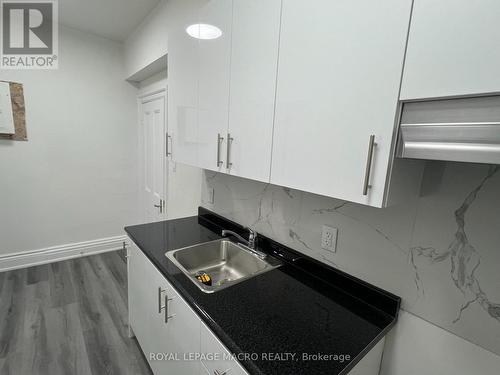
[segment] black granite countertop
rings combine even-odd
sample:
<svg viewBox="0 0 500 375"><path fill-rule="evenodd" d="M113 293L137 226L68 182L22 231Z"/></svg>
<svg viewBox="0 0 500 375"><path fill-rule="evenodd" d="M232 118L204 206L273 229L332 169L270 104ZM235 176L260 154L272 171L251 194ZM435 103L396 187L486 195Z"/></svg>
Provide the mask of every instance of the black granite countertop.
<svg viewBox="0 0 500 375"><path fill-rule="evenodd" d="M396 322L400 302L400 298L285 247L263 236L259 236L259 249L280 258L285 263L281 267L212 294L203 293L164 255L168 251L221 238L219 234L222 228L244 233L243 227L201 208L198 216L128 227L124 228L130 237L214 332L230 351L236 354L249 353L259 353L257 360L239 361L250 374L283 375L290 374L339 375L348 373L363 356L379 342ZM304 360L304 355L317 353L349 356L351 360ZM267 360L261 353L296 353L294 360Z"/></svg>

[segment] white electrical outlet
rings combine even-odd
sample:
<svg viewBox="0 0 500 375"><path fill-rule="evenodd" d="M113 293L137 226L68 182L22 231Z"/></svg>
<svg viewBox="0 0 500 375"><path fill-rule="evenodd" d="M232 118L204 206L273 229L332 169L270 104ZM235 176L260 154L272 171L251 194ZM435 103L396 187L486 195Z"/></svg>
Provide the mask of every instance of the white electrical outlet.
<svg viewBox="0 0 500 375"><path fill-rule="evenodd" d="M325 225L324 224L322 228L321 247L322 249L334 252L336 252L338 229Z"/></svg>

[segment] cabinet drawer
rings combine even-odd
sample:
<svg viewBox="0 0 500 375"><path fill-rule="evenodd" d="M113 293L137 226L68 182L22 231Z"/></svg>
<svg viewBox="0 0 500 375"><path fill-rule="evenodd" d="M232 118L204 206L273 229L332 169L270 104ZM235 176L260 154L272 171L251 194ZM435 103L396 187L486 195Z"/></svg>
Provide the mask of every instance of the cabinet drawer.
<svg viewBox="0 0 500 375"><path fill-rule="evenodd" d="M201 354L214 354L214 360L202 360L203 366L209 375L249 375L240 364L235 360L231 358L231 354L212 332L202 323L201 326Z"/></svg>

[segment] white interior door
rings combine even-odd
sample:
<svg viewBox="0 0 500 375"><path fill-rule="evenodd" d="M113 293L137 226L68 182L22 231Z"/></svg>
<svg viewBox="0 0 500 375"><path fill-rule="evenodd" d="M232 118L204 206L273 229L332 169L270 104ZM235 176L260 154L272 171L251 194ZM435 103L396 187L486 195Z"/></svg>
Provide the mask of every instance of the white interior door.
<svg viewBox="0 0 500 375"><path fill-rule="evenodd" d="M143 162L143 181L142 186L144 215L144 219L148 222L163 220L166 216L165 192L166 182L166 152L165 95L157 96L142 99L141 108L141 114Z"/></svg>

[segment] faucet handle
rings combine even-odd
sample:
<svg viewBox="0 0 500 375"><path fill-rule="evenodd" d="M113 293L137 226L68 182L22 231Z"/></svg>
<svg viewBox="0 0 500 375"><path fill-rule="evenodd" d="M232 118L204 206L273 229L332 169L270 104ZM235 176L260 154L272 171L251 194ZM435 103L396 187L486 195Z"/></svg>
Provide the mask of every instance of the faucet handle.
<svg viewBox="0 0 500 375"><path fill-rule="evenodd" d="M254 247L255 249L255 244L257 237L257 232L252 229L253 228L248 227L246 228L249 232L249 238L248 236L249 247L253 249Z"/></svg>

